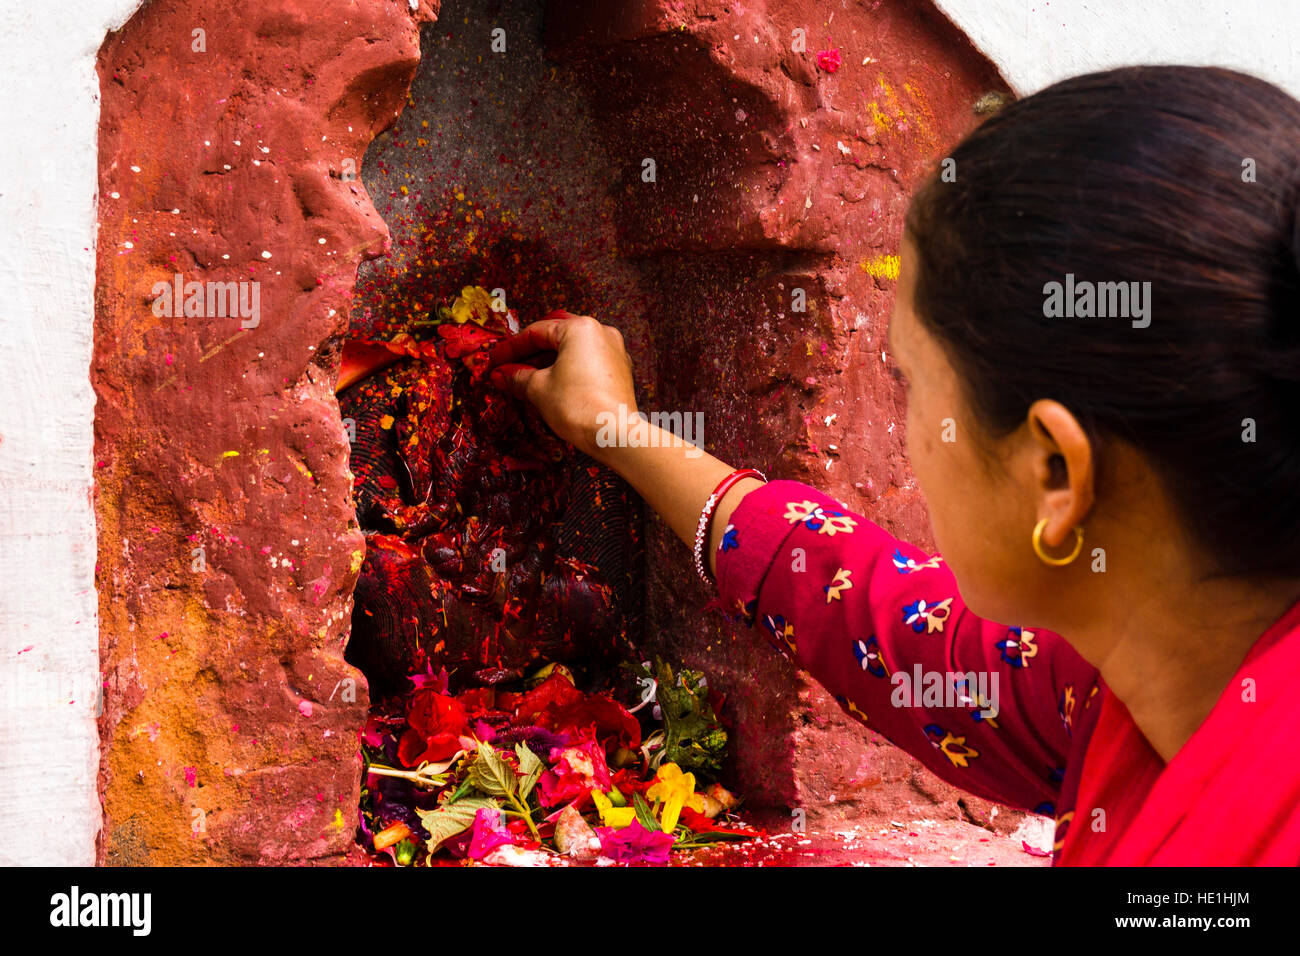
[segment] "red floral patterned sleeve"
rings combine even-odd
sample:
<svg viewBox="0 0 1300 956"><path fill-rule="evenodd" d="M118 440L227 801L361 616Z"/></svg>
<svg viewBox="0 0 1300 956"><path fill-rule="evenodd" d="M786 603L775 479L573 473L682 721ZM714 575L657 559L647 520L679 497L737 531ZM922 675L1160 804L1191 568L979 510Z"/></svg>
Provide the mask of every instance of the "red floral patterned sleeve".
<svg viewBox="0 0 1300 956"><path fill-rule="evenodd" d="M996 624L967 611L943 558L921 552L809 485L791 481L772 481L746 495L733 512L716 555L716 575L723 606L736 619L761 629L775 647L827 688L846 712L923 762L944 780L987 799L1037 813L1053 814L1070 749L1077 687L1086 691L1097 684L1097 672L1054 632Z"/></svg>

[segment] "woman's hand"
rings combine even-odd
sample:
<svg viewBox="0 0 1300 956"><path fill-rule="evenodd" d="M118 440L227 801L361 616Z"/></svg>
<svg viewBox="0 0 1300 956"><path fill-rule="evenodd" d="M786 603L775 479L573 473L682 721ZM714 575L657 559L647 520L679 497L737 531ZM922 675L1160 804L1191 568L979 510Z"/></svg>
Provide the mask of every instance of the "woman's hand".
<svg viewBox="0 0 1300 956"><path fill-rule="evenodd" d="M562 438L623 476L689 547L693 541L702 506L718 483L731 472L732 467L647 420L637 418L631 364L619 331L590 317L556 311L495 346L488 361L492 384L535 405L549 426ZM742 497L761 483L745 477L718 503L704 557L710 569L729 516ZM629 418L625 429L617 422L620 413ZM550 357L554 353L553 364L538 365Z"/></svg>
<svg viewBox="0 0 1300 956"><path fill-rule="evenodd" d="M636 412L631 360L625 348L620 331L593 318L556 311L494 347L488 362L492 385L532 403L557 435L593 458L603 461L602 448L597 440L603 425L617 430L619 414L631 418ZM554 362L543 367L538 364L549 359L554 352Z"/></svg>

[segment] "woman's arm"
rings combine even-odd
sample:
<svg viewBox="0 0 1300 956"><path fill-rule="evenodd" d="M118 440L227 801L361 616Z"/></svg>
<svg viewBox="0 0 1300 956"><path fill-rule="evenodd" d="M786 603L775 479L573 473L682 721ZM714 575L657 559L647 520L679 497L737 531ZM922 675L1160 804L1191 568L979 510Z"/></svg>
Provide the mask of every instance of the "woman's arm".
<svg viewBox="0 0 1300 956"><path fill-rule="evenodd" d="M952 573L942 558L905 543L827 494L802 482L774 480L745 496L733 510L715 566L721 604L735 618L758 627L775 649L817 680L845 712L908 752L946 781L990 800L1054 816L1076 729L1096 705L1097 672L1058 635L1035 628L1012 627L981 618L965 608Z"/></svg>
<svg viewBox="0 0 1300 956"><path fill-rule="evenodd" d="M689 458L687 453L692 447L670 432L637 417L628 425L629 439L628 447L601 448L601 455L595 457L624 477L688 547L693 548L699 516L708 497L722 480L735 469L706 452ZM715 557L723 532L737 504L749 492L763 486L757 478L743 478L727 491L715 508L704 558L711 573L716 573ZM637 445L629 437L636 432Z"/></svg>
<svg viewBox="0 0 1300 956"><path fill-rule="evenodd" d="M707 555L725 608L736 618L761 628L775 648L827 688L844 711L908 751L949 782L998 802L1046 813L1053 811L1074 728L1091 705L1098 674L1057 635L983 620L966 610L945 562L897 539L819 490L798 482L745 479L717 505ZM635 410L630 362L618 331L583 316L542 320L497 346L491 357L494 383L532 401L558 435L623 475L686 543L692 546L702 504L732 467L708 454L696 454L678 438L633 417ZM616 435L619 407L637 441L618 448L599 441L602 423ZM950 691L946 679L936 702L925 694L931 675L962 675L961 687ZM543 361L545 352L556 352L553 364L539 368L525 360Z"/></svg>

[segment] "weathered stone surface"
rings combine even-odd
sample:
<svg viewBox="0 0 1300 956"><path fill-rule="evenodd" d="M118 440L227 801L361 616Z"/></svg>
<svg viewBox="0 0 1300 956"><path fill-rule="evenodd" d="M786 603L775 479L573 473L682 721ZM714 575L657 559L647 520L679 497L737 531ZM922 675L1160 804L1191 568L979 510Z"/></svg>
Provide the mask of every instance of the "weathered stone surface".
<svg viewBox="0 0 1300 956"><path fill-rule="evenodd" d="M100 211L94 366L101 648L106 683L100 783L106 818L99 854L104 863L341 862L353 836L359 784L357 732L368 710L366 687L342 656L363 542L352 513L346 441L333 393L338 349L359 262L383 253L389 237L354 173L371 138L393 121L418 60L417 23L436 15L436 4L381 0L326 5L306 0L154 0L101 48ZM178 274L186 281L259 282L260 319L156 315L154 285Z"/></svg>

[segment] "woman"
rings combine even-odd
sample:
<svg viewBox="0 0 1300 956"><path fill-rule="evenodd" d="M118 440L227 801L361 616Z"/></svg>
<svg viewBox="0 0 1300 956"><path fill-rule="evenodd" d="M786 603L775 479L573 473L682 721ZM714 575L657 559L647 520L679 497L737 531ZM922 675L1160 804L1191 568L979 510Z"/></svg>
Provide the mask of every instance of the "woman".
<svg viewBox="0 0 1300 956"><path fill-rule="evenodd" d="M708 455L691 458L643 421L637 447L600 447L598 426L617 408L635 409L631 366L618 332L587 317L547 317L496 348L494 382L534 402L555 432L622 474L688 544L703 524L702 550L725 603L834 693L842 706L960 788L1056 819L1055 864L1300 864L1300 765L1294 760L1300 652L1300 103L1262 80L1218 68L1125 68L1071 79L1015 103L983 124L954 151L956 181L933 178L915 196L906 223L889 350L907 386L907 448L943 557L925 555L808 485L749 476ZM920 670L965 675L961 701L923 702L893 692ZM547 368L529 357L556 352Z"/></svg>

